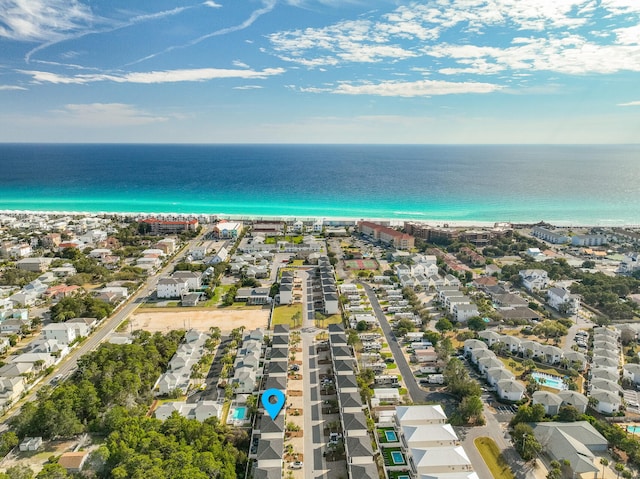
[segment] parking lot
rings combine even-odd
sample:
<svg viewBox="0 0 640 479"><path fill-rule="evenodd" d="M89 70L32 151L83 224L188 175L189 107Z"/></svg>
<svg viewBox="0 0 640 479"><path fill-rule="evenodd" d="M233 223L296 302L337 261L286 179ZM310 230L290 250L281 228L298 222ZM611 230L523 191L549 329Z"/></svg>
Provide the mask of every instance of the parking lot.
<svg viewBox="0 0 640 479"><path fill-rule="evenodd" d="M493 406L497 413L502 414L513 414L517 413L517 407L512 405L497 404L495 403L494 402Z"/></svg>
<svg viewBox="0 0 640 479"><path fill-rule="evenodd" d="M627 405L627 411L636 414L640 414L640 398L637 391L633 390L623 390L624 399Z"/></svg>

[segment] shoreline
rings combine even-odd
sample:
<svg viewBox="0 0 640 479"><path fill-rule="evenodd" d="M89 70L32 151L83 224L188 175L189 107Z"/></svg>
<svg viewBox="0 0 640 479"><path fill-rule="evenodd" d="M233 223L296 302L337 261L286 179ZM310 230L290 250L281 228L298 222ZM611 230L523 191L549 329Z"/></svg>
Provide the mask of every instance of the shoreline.
<svg viewBox="0 0 640 479"><path fill-rule="evenodd" d="M534 221L513 221L502 219L496 219L495 221L443 219L430 219L422 217L391 218L377 217L349 216L277 215L247 214L203 213L150 212L96 211L50 210L18 210L0 209L0 215L12 215L16 216L27 215L83 216L104 216L147 217L204 218L241 221L251 221L262 220L266 221L291 220L300 220L304 221L321 220L335 224L350 222L355 224L359 221L383 222L393 226L403 226L405 222L415 222L435 227L466 228L491 228L503 225L510 225L516 228L522 228L544 222L560 228L574 228L615 227L640 228L638 224L619 223L614 220L608 220L601 222L584 223L567 220L563 221L548 221L541 219Z"/></svg>

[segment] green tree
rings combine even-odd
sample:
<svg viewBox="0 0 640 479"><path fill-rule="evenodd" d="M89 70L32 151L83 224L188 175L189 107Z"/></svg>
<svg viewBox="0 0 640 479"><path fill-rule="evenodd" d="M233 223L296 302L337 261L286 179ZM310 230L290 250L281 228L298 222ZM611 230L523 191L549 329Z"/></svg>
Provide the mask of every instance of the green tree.
<svg viewBox="0 0 640 479"><path fill-rule="evenodd" d="M533 430L528 424L520 423L514 427L512 434L514 444L516 449L520 455L525 461L529 461L535 458L541 451L542 447L535 437Z"/></svg>
<svg viewBox="0 0 640 479"><path fill-rule="evenodd" d="M66 470L63 466L56 462L50 463L44 465L43 469L36 475L36 479L63 479L69 477Z"/></svg>
<svg viewBox="0 0 640 479"><path fill-rule="evenodd" d="M477 316L472 316L474 317L469 318L467 322L467 326L470 330L475 331L482 331L486 329L486 323L481 317Z"/></svg>
<svg viewBox="0 0 640 479"><path fill-rule="evenodd" d="M600 463L603 467L602 471L603 477L603 479L604 479L605 475L605 467L609 465L609 463L608 459L604 458L600 458Z"/></svg>
<svg viewBox="0 0 640 479"><path fill-rule="evenodd" d="M570 405L560 406L558 417L558 421L565 422L573 422L577 421L580 417L580 413L575 407Z"/></svg>
<svg viewBox="0 0 640 479"><path fill-rule="evenodd" d="M15 447L19 444L19 439L15 432L11 431L6 431L0 435L0 457L3 457L11 451Z"/></svg>
<svg viewBox="0 0 640 479"><path fill-rule="evenodd" d="M442 334L447 331L449 331L453 330L453 325L450 320L445 317L443 317L436 322L435 328Z"/></svg>
<svg viewBox="0 0 640 479"><path fill-rule="evenodd" d="M11 467L6 470L6 477L9 479L33 479L34 473L32 469L28 466L20 464Z"/></svg>

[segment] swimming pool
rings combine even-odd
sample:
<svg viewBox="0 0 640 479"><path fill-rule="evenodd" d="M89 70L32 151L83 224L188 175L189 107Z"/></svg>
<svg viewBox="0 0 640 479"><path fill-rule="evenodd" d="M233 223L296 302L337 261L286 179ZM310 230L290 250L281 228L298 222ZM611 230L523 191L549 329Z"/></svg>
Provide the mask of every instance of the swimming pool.
<svg viewBox="0 0 640 479"><path fill-rule="evenodd" d="M550 375L542 373L532 372L531 376L535 379L542 385L556 389L561 390L567 389L567 385L566 385L561 377L557 376Z"/></svg>
<svg viewBox="0 0 640 479"><path fill-rule="evenodd" d="M405 461L403 456L401 452L397 451L391 451L391 456L394 463L395 464L405 464Z"/></svg>
<svg viewBox="0 0 640 479"><path fill-rule="evenodd" d="M240 406L233 408L233 409L231 413L231 419L238 421L238 420L242 420L246 419L246 412L247 408L244 406Z"/></svg>
<svg viewBox="0 0 640 479"><path fill-rule="evenodd" d="M396 431L389 431L388 429L385 433L386 440L389 442L397 442L398 440L397 436L395 432Z"/></svg>
<svg viewBox="0 0 640 479"><path fill-rule="evenodd" d="M402 476L397 476L397 479L410 479L410 476L406 475L400 475Z"/></svg>
<svg viewBox="0 0 640 479"><path fill-rule="evenodd" d="M627 431L632 433L635 434L640 434L640 426L632 426L628 425L626 429L627 429Z"/></svg>

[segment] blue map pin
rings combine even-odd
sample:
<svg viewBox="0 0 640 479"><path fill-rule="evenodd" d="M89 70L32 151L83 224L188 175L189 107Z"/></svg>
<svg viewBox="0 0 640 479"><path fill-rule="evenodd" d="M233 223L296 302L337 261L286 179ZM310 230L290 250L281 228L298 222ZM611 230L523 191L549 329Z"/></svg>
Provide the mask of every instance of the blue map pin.
<svg viewBox="0 0 640 479"><path fill-rule="evenodd" d="M272 388L267 390L263 392L261 399L262 404L270 417L271 417L274 421L282 409L285 403L285 394L281 390Z"/></svg>

